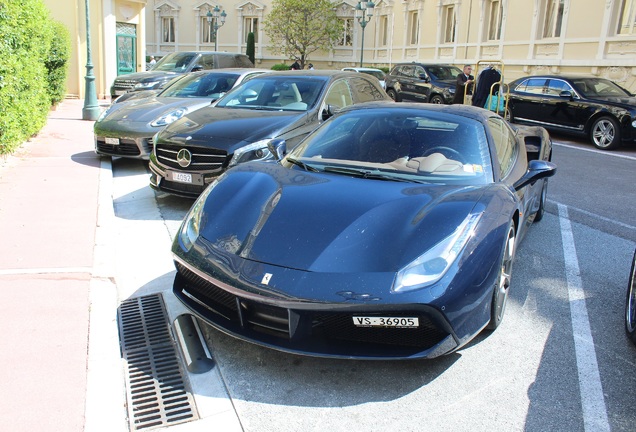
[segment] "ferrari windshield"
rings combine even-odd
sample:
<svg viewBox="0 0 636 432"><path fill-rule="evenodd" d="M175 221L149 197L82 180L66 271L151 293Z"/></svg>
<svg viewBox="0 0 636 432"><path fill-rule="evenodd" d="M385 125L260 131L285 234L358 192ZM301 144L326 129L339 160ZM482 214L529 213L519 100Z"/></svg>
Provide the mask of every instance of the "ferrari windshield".
<svg viewBox="0 0 636 432"><path fill-rule="evenodd" d="M179 80L160 93L159 96L164 97L191 98L218 98L233 87L239 76L235 74L216 72L213 73L205 72L191 74Z"/></svg>
<svg viewBox="0 0 636 432"><path fill-rule="evenodd" d="M284 111L305 111L312 108L318 101L323 88L327 82L327 78L302 76L296 77L286 75L282 76L257 77L234 89L218 102L217 107L258 109Z"/></svg>
<svg viewBox="0 0 636 432"><path fill-rule="evenodd" d="M358 176L366 178L433 183L483 184L492 182L493 177L488 143L483 124L476 120L453 114L410 108L370 108L356 109L339 114L312 133L282 161L287 167L298 166L310 171L323 171L336 174Z"/></svg>

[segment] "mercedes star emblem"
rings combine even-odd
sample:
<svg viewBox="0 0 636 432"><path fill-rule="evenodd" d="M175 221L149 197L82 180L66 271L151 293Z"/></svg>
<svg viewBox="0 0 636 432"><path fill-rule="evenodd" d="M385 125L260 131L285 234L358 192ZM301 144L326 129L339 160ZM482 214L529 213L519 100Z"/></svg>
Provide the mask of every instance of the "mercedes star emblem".
<svg viewBox="0 0 636 432"><path fill-rule="evenodd" d="M192 155L189 150L185 149L178 150L180 151L177 154L177 160L178 164L182 167L187 167L191 164L192 156Z"/></svg>

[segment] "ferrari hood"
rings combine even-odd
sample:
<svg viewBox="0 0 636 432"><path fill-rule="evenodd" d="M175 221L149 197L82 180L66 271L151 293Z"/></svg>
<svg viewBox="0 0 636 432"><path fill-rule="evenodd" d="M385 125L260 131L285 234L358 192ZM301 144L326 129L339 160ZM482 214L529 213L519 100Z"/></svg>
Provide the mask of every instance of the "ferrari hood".
<svg viewBox="0 0 636 432"><path fill-rule="evenodd" d="M297 122L306 118L307 112L289 111L280 111L210 107L206 107L189 114L168 126L160 135L161 140L177 144L187 141L189 146L208 146L210 142L253 142L275 136L283 129L292 130L298 126Z"/></svg>
<svg viewBox="0 0 636 432"><path fill-rule="evenodd" d="M231 170L212 187L203 210L199 242L217 254L230 254L253 261L304 271L345 273L354 272L395 272L452 233L471 212L484 191L483 187L406 184L398 182L357 178L335 174L307 172L285 168L273 162L243 164Z"/></svg>

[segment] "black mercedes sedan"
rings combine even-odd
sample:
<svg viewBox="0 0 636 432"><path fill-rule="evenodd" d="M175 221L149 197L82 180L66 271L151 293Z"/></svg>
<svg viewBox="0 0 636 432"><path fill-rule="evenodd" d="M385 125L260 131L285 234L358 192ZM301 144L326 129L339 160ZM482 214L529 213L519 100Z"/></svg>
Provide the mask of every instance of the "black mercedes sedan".
<svg viewBox="0 0 636 432"><path fill-rule="evenodd" d="M589 137L593 145L602 150L616 149L624 143L630 143L636 141L636 97L626 90L610 80L594 76L562 75L540 75L521 78L509 84L510 93L508 105L510 121L517 123L539 125L551 130Z"/></svg>
<svg viewBox="0 0 636 432"><path fill-rule="evenodd" d="M153 151L150 156L150 186L157 190L184 197L196 197L217 177L230 167L247 161L272 159L272 155L268 147L270 141L278 138L286 140L288 148L292 148L310 132L334 113L347 106L371 101L390 100L375 77L354 72L332 71L289 71L267 73L256 77L229 92L212 106L205 107L185 115L155 135Z"/></svg>
<svg viewBox="0 0 636 432"><path fill-rule="evenodd" d="M276 160L243 163L223 173L198 197L182 224L171 246L177 270L172 291L196 315L223 332L243 340L282 351L323 357L380 359L432 358L458 350L486 328L495 329L502 323L509 293L513 289L512 272L517 246L533 223L544 217L548 177L555 174L550 137L543 127L511 126L495 113L473 106L377 102L352 106L333 116L287 154L284 139L269 143Z"/></svg>

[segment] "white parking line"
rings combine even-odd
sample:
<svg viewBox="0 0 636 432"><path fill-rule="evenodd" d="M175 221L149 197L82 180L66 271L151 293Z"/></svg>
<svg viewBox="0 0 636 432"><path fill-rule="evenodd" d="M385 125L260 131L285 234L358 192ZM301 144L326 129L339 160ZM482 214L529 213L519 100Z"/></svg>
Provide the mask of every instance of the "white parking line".
<svg viewBox="0 0 636 432"><path fill-rule="evenodd" d="M570 209L575 211L597 219L609 224L614 224L626 229L632 230L636 230L636 226L630 225L610 218L604 217L594 213L575 207L571 206L567 206ZM555 204L558 206L566 206L565 204L560 203L556 201L550 200L548 198L548 202Z"/></svg>
<svg viewBox="0 0 636 432"><path fill-rule="evenodd" d="M591 331L577 255L567 207L558 203L559 218L561 230L570 308L580 390L585 432L609 432L610 428L607 413L594 344Z"/></svg>
<svg viewBox="0 0 636 432"><path fill-rule="evenodd" d="M614 157L631 160L636 160L635 156L626 155L613 152L605 150L601 150L592 148L586 148L574 145L566 144L565 143L553 142L553 145L556 146L564 147L572 149L594 153L607 156Z"/></svg>

